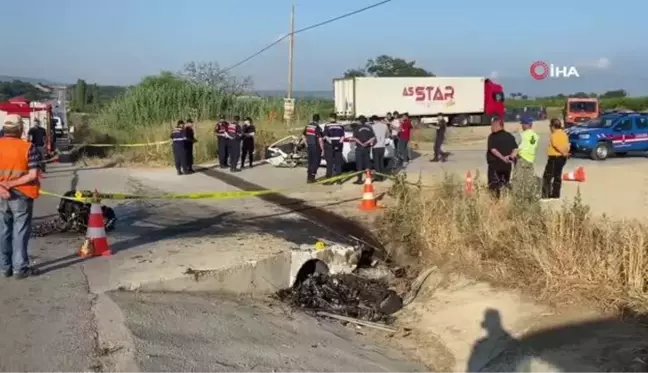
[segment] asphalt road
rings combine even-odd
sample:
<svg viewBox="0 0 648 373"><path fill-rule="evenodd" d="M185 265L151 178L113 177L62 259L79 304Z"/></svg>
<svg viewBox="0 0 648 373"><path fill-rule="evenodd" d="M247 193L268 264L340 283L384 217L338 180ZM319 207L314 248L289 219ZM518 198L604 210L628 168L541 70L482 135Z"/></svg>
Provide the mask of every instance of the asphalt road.
<svg viewBox="0 0 648 373"><path fill-rule="evenodd" d="M385 372L428 371L423 365L406 362L401 354L391 349L374 345L356 337L356 332L333 322L320 321L301 313L293 313L282 305L268 301L201 294L158 293L154 294L118 292L110 295L125 310L126 324L134 334L135 344L138 351L137 362L143 371L327 371Z"/></svg>
<svg viewBox="0 0 648 373"><path fill-rule="evenodd" d="M186 270L187 263L197 266L235 258L250 260L260 250L273 251L275 242L285 250L288 246L282 242L313 242L307 231L312 226L287 217L275 217L280 212L253 198L244 203L234 201L208 205L189 202L168 201L163 203L152 202L136 211L117 205L118 216L130 214L110 237L114 248L121 248L111 257L82 261L75 255L83 239L77 233L31 239L30 258L43 273L39 276L21 280L0 278L0 304L2 308L0 348L0 371L93 371L106 370L179 371L266 371L275 370L348 371L427 371L422 365L408 362L404 356L379 346L336 323L322 322L302 314L293 314L281 308L269 308L266 301L252 300L240 301L214 294L162 293L141 294L114 290L125 273L154 276ZM45 190L61 193L71 189L93 189L99 186L104 190L127 192L128 170L79 170L61 165L51 165L43 184ZM35 220L43 222L54 214L59 201L55 198L43 196L35 202ZM147 175L156 185L180 188L185 182L170 171L159 176ZM226 189L219 182L198 173L190 177L214 190ZM250 222L250 214L263 214L263 219Z"/></svg>
<svg viewBox="0 0 648 373"><path fill-rule="evenodd" d="M58 267L40 276L23 280L0 278L0 301L3 317L0 318L0 328L3 332L0 341L0 371L47 371L90 370L94 364L95 332L94 319L91 309L94 296L89 293L86 276L80 263L65 264L71 260L70 255L79 243L78 237L70 236L51 237L35 239L30 241L30 254L32 261L37 263L50 262L52 267ZM38 220L46 219L54 213L57 201L44 196L35 202L35 215ZM44 184L51 189L57 184L61 187L69 187L71 177L47 179Z"/></svg>

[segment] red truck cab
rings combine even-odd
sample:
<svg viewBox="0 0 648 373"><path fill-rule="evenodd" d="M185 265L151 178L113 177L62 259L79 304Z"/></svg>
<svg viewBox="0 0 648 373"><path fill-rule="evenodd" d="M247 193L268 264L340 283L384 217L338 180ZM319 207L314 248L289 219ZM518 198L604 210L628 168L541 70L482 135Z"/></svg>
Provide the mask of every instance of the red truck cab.
<svg viewBox="0 0 648 373"><path fill-rule="evenodd" d="M497 117L503 120L505 113L505 96L504 91L502 85L496 83L489 79L485 80L484 94L485 92L484 111L485 115L493 117Z"/></svg>

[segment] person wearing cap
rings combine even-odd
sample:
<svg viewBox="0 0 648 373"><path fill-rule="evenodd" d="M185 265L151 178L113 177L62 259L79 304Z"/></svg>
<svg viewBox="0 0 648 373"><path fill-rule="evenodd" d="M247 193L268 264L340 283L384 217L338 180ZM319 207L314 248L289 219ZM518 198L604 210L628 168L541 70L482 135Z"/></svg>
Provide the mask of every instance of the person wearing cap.
<svg viewBox="0 0 648 373"><path fill-rule="evenodd" d="M5 277L13 276L18 279L25 278L36 273L29 267L28 246L31 230L34 200L40 196L40 185L38 175L42 159L35 145L28 141L21 139L23 133L24 125L21 117L17 115L8 115L5 119L3 125L4 137L0 138L0 248L2 256L2 269Z"/></svg>
<svg viewBox="0 0 648 373"><path fill-rule="evenodd" d="M526 116L521 119L522 132L520 134L520 144L519 142L517 157L518 161L516 165L514 178L521 186L532 185L536 185L534 178L534 165L539 139L538 134L532 129L533 123L531 117Z"/></svg>
<svg viewBox="0 0 648 373"><path fill-rule="evenodd" d="M359 125L356 126L353 131L353 140L355 143L355 154L356 170L358 171L357 180L353 183L362 185L364 172L363 171L371 169L371 150L372 146L376 140L376 137L372 126L367 123L367 118L362 115L358 117Z"/></svg>
<svg viewBox="0 0 648 373"><path fill-rule="evenodd" d="M559 199L561 190L562 178L562 173L570 151L570 144L568 136L562 127L561 121L554 117L550 122L550 128L551 134L547 152L548 158L543 174L542 199Z"/></svg>

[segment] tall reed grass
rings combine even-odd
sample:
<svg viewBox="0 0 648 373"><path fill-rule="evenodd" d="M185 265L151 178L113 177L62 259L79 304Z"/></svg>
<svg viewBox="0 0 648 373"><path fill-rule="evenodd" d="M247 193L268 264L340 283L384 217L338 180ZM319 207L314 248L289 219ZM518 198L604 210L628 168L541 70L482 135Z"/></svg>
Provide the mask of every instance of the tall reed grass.
<svg viewBox="0 0 648 373"><path fill-rule="evenodd" d="M169 73L164 73L159 76L146 78L137 86L129 90L113 101L92 120L78 132L74 142L123 144L150 143L168 140L171 130L178 120L191 118L195 122L198 141L195 148L196 162L208 161L214 159L216 152L216 142L213 132L216 119L222 115L231 120L235 115L252 118L257 128L257 148L262 149L268 144L289 133L291 129L283 121L283 100L278 98L243 97L234 95L203 85L191 83ZM119 152L126 160L153 162L167 164L172 160L169 147L152 146L137 148L123 148L115 147L111 152ZM324 116L333 109L332 102L324 100L297 100L295 111L295 119L292 124L293 128L304 126L314 113L320 113Z"/></svg>

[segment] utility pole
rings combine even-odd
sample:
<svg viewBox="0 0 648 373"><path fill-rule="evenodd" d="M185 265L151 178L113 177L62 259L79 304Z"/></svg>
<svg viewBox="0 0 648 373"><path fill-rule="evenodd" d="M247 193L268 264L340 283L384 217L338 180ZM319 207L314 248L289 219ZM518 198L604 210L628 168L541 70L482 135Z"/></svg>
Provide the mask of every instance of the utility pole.
<svg viewBox="0 0 648 373"><path fill-rule="evenodd" d="M294 21L295 13L294 4L291 9L290 27L289 48L289 60L288 83L288 89L287 98L292 98L293 92L293 71L294 59L293 61L294 55L294 36L295 26Z"/></svg>
<svg viewBox="0 0 648 373"><path fill-rule="evenodd" d="M293 121L294 109L293 86L293 76L294 54L294 40L295 22L294 24L295 9L294 4L291 9L290 24L289 46L288 67L288 86L287 95L286 99L284 103L284 116L287 122L287 126L290 127Z"/></svg>

